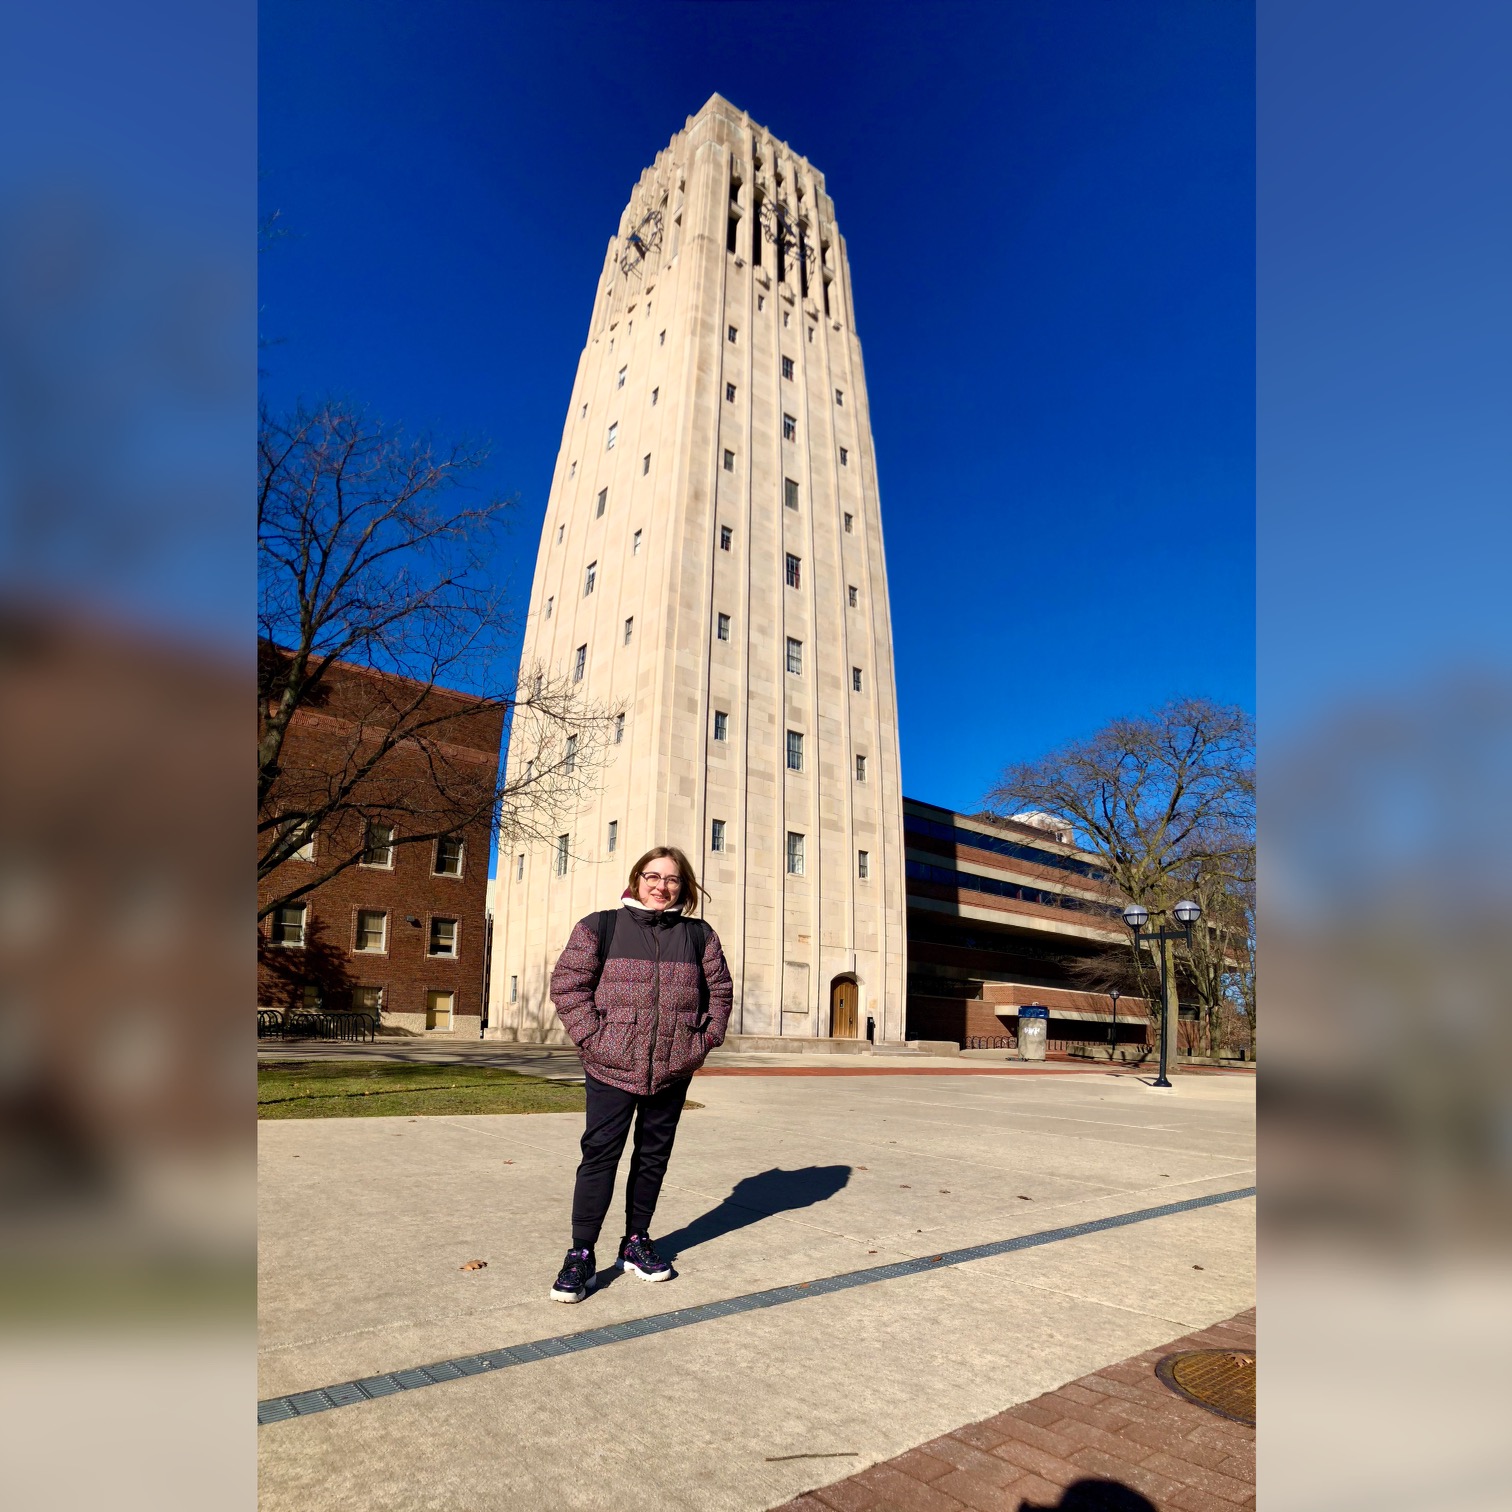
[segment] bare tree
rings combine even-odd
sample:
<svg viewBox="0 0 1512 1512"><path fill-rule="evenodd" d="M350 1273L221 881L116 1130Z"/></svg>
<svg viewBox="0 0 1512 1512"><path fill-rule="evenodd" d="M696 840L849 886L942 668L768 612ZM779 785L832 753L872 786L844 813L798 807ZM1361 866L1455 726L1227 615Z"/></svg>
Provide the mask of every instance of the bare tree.
<svg viewBox="0 0 1512 1512"><path fill-rule="evenodd" d="M320 834L321 861L269 890L258 917L322 885L363 858L370 822L402 816L395 844L426 843L489 819L508 838L537 839L554 832L559 815L577 807L603 758L612 713L582 699L573 683L542 668L525 668L517 685L511 662L514 629L505 594L488 572L508 500L477 499L462 488L484 459L481 450L413 441L347 403L331 402L282 417L262 412L259 439L260 648L258 689L259 881L270 877ZM514 751L507 777L466 751L465 731L501 721ZM325 712L342 745L315 760L302 753L298 716Z"/></svg>
<svg viewBox="0 0 1512 1512"><path fill-rule="evenodd" d="M1204 1005L1211 988L1213 1008L1233 989L1231 960L1240 938L1230 891L1254 875L1254 739L1252 718L1242 710L1199 698L1178 699L1151 715L1116 719L1086 740L1067 745L1038 760L1008 767L986 797L989 809L1008 818L1030 811L1052 815L1070 828L1081 845L1099 857L1111 885L1124 898L1158 912L1168 909L1185 892L1209 899L1215 915L1191 954L1184 953L1178 967L1195 982L1199 949L1208 975L1198 987ZM1136 984L1158 1015L1159 997L1149 962L1131 951L1124 981L1110 960L1092 963L1085 970L1108 978L1108 987Z"/></svg>

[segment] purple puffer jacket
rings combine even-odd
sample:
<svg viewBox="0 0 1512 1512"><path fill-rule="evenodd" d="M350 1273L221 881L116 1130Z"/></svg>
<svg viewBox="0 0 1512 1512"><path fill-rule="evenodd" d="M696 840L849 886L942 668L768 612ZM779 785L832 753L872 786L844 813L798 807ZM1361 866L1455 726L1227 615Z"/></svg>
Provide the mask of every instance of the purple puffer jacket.
<svg viewBox="0 0 1512 1512"><path fill-rule="evenodd" d="M710 930L702 958L702 982L692 932L678 911L657 912L628 904L618 911L608 955L600 975L596 915L578 921L551 977L551 999L588 1072L603 1083L633 1094L649 1095L698 1070L709 1052L723 1041L732 1005L732 980L717 936Z"/></svg>

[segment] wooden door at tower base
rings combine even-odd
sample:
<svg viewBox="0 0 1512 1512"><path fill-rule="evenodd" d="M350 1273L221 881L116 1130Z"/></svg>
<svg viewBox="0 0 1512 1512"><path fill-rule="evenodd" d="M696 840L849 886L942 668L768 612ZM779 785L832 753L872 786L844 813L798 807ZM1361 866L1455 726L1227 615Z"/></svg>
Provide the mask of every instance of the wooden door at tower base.
<svg viewBox="0 0 1512 1512"><path fill-rule="evenodd" d="M831 984L831 1037L842 1038L856 1038L858 1030L857 1018L858 988L854 980L840 977Z"/></svg>

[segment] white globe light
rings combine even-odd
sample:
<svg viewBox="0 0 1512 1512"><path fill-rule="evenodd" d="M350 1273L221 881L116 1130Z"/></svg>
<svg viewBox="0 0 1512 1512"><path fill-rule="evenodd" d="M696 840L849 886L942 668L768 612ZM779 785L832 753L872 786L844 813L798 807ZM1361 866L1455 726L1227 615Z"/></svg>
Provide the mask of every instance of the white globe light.
<svg viewBox="0 0 1512 1512"><path fill-rule="evenodd" d="M1148 922L1150 917L1149 910L1138 904L1131 904L1122 911L1122 917L1125 923L1132 929L1142 929Z"/></svg>
<svg viewBox="0 0 1512 1512"><path fill-rule="evenodd" d="M1181 900L1174 905L1173 913L1177 920L1184 926L1189 926L1199 920L1201 916L1201 909L1196 903L1190 900Z"/></svg>

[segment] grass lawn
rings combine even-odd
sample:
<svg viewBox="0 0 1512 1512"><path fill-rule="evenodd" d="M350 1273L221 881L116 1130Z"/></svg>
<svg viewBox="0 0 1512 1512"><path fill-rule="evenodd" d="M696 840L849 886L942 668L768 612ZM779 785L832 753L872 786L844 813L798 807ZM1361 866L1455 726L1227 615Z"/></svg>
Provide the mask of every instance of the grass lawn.
<svg viewBox="0 0 1512 1512"><path fill-rule="evenodd" d="M314 1060L263 1062L258 1066L258 1115L260 1119L527 1113L585 1110L585 1088L486 1066L418 1064L352 1061Z"/></svg>

